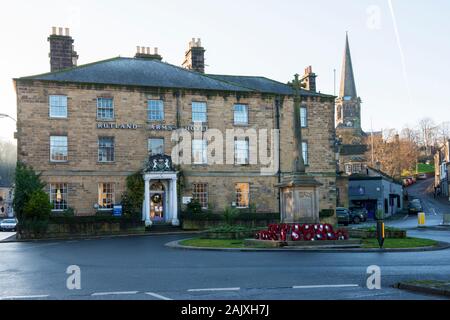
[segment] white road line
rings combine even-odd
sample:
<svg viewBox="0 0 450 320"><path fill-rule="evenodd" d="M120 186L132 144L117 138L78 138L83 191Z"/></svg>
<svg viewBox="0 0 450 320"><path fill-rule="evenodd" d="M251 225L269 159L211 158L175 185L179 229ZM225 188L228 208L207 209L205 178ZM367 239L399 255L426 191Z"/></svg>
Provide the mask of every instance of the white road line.
<svg viewBox="0 0 450 320"><path fill-rule="evenodd" d="M46 298L50 296L48 295L29 295L25 296L14 296L0 297L0 300L14 300L25 299L29 299Z"/></svg>
<svg viewBox="0 0 450 320"><path fill-rule="evenodd" d="M355 287L359 287L359 285L355 284L344 284L340 285L313 285L297 286L293 286L293 289L306 289L323 288L336 288Z"/></svg>
<svg viewBox="0 0 450 320"><path fill-rule="evenodd" d="M115 295L131 295L136 294L139 292L137 291L124 291L120 292L104 292L92 293L91 296L98 296Z"/></svg>
<svg viewBox="0 0 450 320"><path fill-rule="evenodd" d="M235 287L233 288L214 288L196 289L189 289L186 291L191 292L199 292L216 291L239 291L240 289L239 287Z"/></svg>
<svg viewBox="0 0 450 320"><path fill-rule="evenodd" d="M165 301L173 300L169 298L152 292L146 292L145 294L152 296L161 300L167 300Z"/></svg>

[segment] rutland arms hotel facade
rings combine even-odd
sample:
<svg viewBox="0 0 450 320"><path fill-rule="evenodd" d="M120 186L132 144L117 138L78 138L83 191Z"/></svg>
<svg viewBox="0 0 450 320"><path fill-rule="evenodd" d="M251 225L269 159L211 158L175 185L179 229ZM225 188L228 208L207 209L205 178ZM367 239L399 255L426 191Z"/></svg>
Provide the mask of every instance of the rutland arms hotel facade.
<svg viewBox="0 0 450 320"><path fill-rule="evenodd" d="M316 91L316 76L309 66L303 76L298 77L288 85L260 76L237 76L205 74L205 50L198 38L190 42L181 67L163 62L156 48L138 47L135 58L114 58L77 67L77 55L68 29L53 28L49 37L51 73L14 79L17 96L17 124L18 160L33 167L47 184L47 189L55 212L73 208L76 215L82 216L111 211L115 204L120 204L122 193L126 190L126 177L140 171L145 182L145 200L143 204L143 220L148 225L155 223L179 224L179 211L192 199L197 199L204 208L210 207L219 213L229 206L244 208L252 206L260 213L280 213L283 222L318 222L320 210L335 210L337 198L334 96L322 94ZM252 159L261 152L271 157L272 170L266 170L268 165ZM178 149L180 141L188 142L191 149ZM224 137L221 143L217 137L211 138L210 129ZM183 188L176 188L181 171L183 175ZM217 160L217 154L223 154L223 161ZM229 137L229 132L242 134ZM257 140L249 136L256 132Z"/></svg>

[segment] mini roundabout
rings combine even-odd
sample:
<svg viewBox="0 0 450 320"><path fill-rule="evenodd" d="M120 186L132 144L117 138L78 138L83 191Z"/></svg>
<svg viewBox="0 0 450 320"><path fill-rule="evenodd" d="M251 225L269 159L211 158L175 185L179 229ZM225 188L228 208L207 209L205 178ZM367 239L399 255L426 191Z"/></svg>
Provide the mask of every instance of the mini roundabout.
<svg viewBox="0 0 450 320"><path fill-rule="evenodd" d="M375 239L368 239L352 237L354 233L352 229L342 228L335 228L329 224L271 224L264 230L259 230L249 233L250 237L241 238L231 237L227 237L217 238L216 236L212 237L207 230L201 237L178 240L167 243L166 246L176 249L195 250L244 251L309 251L332 252L395 252L428 251L441 250L450 248L449 244L426 239L409 238L399 239L386 239L386 244L385 248L380 248L375 243Z"/></svg>

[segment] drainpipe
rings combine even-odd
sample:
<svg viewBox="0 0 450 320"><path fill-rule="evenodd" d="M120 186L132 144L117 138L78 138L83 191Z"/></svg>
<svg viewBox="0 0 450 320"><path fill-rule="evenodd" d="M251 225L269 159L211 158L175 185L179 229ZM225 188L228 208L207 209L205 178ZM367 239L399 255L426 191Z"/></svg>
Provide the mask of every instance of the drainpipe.
<svg viewBox="0 0 450 320"><path fill-rule="evenodd" d="M277 175L279 185L281 182L281 138L280 121L280 113L281 101L280 97L276 97L275 102L275 128L279 130L278 141L278 170ZM281 198L281 189L278 189L278 203L280 218L281 218L282 207Z"/></svg>

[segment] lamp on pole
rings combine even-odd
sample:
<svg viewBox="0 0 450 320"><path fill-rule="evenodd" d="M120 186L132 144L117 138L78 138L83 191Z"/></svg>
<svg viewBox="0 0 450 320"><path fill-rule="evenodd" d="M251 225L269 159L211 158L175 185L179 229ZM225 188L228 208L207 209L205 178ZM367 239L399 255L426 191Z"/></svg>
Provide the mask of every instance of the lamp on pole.
<svg viewBox="0 0 450 320"><path fill-rule="evenodd" d="M0 113L0 118L9 118L16 122L17 122L17 120L9 115L8 114Z"/></svg>

